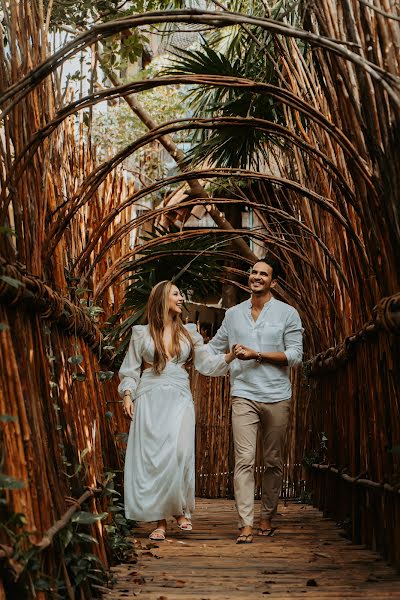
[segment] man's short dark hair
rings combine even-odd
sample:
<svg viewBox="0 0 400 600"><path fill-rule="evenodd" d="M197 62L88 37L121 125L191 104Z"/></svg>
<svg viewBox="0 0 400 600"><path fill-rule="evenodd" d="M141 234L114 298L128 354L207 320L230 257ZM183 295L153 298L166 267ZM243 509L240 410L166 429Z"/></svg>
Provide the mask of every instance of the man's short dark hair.
<svg viewBox="0 0 400 600"><path fill-rule="evenodd" d="M273 279L277 279L279 277L283 278L284 276L284 272L280 262L273 255L269 254L268 254L256 261L253 265L258 263L259 262L263 262L269 265L272 269L273 273L272 272L273 278Z"/></svg>

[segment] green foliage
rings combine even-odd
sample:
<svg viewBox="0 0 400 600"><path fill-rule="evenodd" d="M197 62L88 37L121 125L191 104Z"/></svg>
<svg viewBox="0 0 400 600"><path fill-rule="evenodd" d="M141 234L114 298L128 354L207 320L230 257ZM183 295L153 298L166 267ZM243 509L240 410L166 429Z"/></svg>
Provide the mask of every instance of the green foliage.
<svg viewBox="0 0 400 600"><path fill-rule="evenodd" d="M114 562L128 562L132 560L134 553L133 543L127 537L131 535L133 527L137 524L133 521L125 518L124 507L120 500L120 494L115 488L115 481L116 473L111 471L106 473L106 484L104 494L109 497L107 510L113 519L104 526L107 533L107 540L111 550Z"/></svg>
<svg viewBox="0 0 400 600"><path fill-rule="evenodd" d="M92 138L96 148L97 160L103 161L114 155L129 145L136 139L147 133L148 129L127 104L123 99L115 103L108 104L106 110L97 110L93 114ZM156 123L163 123L185 117L188 112L185 102L185 90L180 86L169 86L156 88L142 92L138 96L139 101L144 110L149 114ZM168 174L168 169L161 145L157 143L152 143L141 148L123 162L124 169L133 174L142 185L147 185L156 179L160 179ZM134 78L151 78L163 63L163 58L158 58L153 61L152 66L137 73ZM185 131L174 136L174 141L178 143L187 141L188 135ZM159 200L158 196L152 200Z"/></svg>
<svg viewBox="0 0 400 600"><path fill-rule="evenodd" d="M313 503L312 492L307 490L303 490L297 500L298 503L303 504L312 505Z"/></svg>
<svg viewBox="0 0 400 600"><path fill-rule="evenodd" d="M69 363L74 365L81 364L83 361L83 356L81 355L76 355L68 357L68 361Z"/></svg>
<svg viewBox="0 0 400 600"><path fill-rule="evenodd" d="M94 514L90 512L86 511L79 511L74 514L70 522L88 525L93 524L98 521L102 521L109 513L105 512L98 514Z"/></svg>
<svg viewBox="0 0 400 600"><path fill-rule="evenodd" d="M0 422L8 423L9 422L16 422L18 417L10 415L6 414L0 414Z"/></svg>
<svg viewBox="0 0 400 600"><path fill-rule="evenodd" d="M121 0L55 0L51 14L51 25L53 29L67 25L78 28L88 28L96 22L100 21L104 22L128 16L135 13L145 12L153 9L159 4L151 0L137 0L126 2L121 2ZM44 3L46 10L49 5L49 0L45 0Z"/></svg>
<svg viewBox="0 0 400 600"><path fill-rule="evenodd" d="M231 27L212 30L206 34L200 46L194 49L177 49L175 58L163 72L170 74L218 75L245 78L258 82L279 85L279 70L282 65L282 42L276 43L274 36L261 28L250 25L236 25ZM259 169L264 162L268 161L272 144L282 145L282 141L271 135L249 128L228 127L218 130L196 131L191 138L193 146L187 157L188 161L197 164L207 159L218 167L249 168ZM187 101L195 117L252 117L283 124L285 120L281 105L264 94L251 94L240 88L230 88L207 86L194 86L188 92ZM230 11L279 20L296 22L298 18L298 2L280 0L272 4L268 3L269 9L267 13L265 3L260 0L234 0L226 6Z"/></svg>
<svg viewBox="0 0 400 600"><path fill-rule="evenodd" d="M97 377L99 381L106 381L112 379L112 378L114 375L114 371L100 371L97 373Z"/></svg>
<svg viewBox="0 0 400 600"><path fill-rule="evenodd" d="M11 236L16 236L16 233L14 229L7 226L0 226L0 235Z"/></svg>
<svg viewBox="0 0 400 600"><path fill-rule="evenodd" d="M0 578L10 581L11 594L16 598L34 595L36 591L47 591L59 600L69 600L70 596L66 584L65 576L61 565L65 566L70 585L77 593L80 589L86 597L95 597L95 592L92 584L107 586L111 578L98 556L92 552L98 541L87 529L100 520L108 519L104 527L113 562L135 560L133 544L127 539L135 523L126 519L123 514L124 508L119 500L120 494L115 488L115 473L107 472L101 497L107 498L107 512L96 514L84 509L75 513L67 526L57 533L53 540L51 551L56 554L59 571L55 573L48 573L47 550L41 551L31 540L32 532L27 530L25 514L19 513L10 514L0 525L0 529L13 549L13 556L9 563L3 562L0 571Z"/></svg>
<svg viewBox="0 0 400 600"><path fill-rule="evenodd" d="M21 489L25 487L25 482L17 479L7 473L3 472L4 460L5 459L4 452L3 436L2 429L0 429L0 505L6 505L6 490L16 490ZM7 414L0 414L0 425L3 424L6 428L9 424L17 421L17 417Z"/></svg>
<svg viewBox="0 0 400 600"><path fill-rule="evenodd" d="M186 159L196 164L203 162L206 157L218 167L259 168L260 162L268 160L269 152L269 143L276 143L276 138L256 129L228 126L221 130L197 130L192 136L193 146ZM209 43L205 42L200 49L181 51L166 72L172 74L185 73L196 74L219 75L230 77L246 78L267 83L277 83L277 75L271 61L265 62L265 54L253 43L247 39L247 50L238 47L239 54L229 59L228 55L214 49ZM245 92L242 88L202 86L195 86L188 93L187 102L189 102L195 117L252 117L275 122L281 122L283 118L282 109L269 96L262 94L252 94Z"/></svg>
<svg viewBox="0 0 400 600"><path fill-rule="evenodd" d="M3 281L7 284L11 286L11 287L18 288L25 285L22 282L14 278L10 277L6 275L1 275L0 278Z"/></svg>
<svg viewBox="0 0 400 600"><path fill-rule="evenodd" d="M3 473L0 473L0 491L6 489L21 489L25 487L25 482L18 480L11 476L7 475Z"/></svg>
<svg viewBox="0 0 400 600"><path fill-rule="evenodd" d="M96 305L90 300L84 299L86 298L81 298L79 302L82 308L87 315L93 323L98 324L100 315L105 311L101 307Z"/></svg>
<svg viewBox="0 0 400 600"><path fill-rule="evenodd" d="M314 464L317 464L325 462L327 447L327 443L328 439L326 436L325 432L320 432L319 436L319 440L318 447L314 449L309 451L304 457L302 463L305 467L310 467Z"/></svg>

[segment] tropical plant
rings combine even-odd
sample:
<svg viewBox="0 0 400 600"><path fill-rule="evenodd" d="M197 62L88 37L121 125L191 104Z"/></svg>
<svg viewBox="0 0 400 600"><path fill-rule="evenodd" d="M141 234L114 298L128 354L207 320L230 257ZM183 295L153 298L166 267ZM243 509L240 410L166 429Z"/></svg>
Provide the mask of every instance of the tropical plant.
<svg viewBox="0 0 400 600"><path fill-rule="evenodd" d="M267 31L258 27L243 25L236 25L228 29L214 30L204 34L200 47L193 49L179 49L170 65L164 69L164 73L173 74L213 75L220 77L229 77L276 85L282 80L282 66L284 58L282 44ZM192 137L192 149L187 154L187 161L198 164L207 160L219 167L253 168L257 170L270 161L271 144L283 144L276 136L272 136L255 128L239 129L234 126L227 126L221 130L197 130ZM194 117L252 117L283 124L286 120L281 105L265 94L250 93L244 88L238 87L208 86L190 86L187 96ZM246 13L254 16L270 16L277 20L291 17L292 21L298 21L297 3L282 0L276 3L267 15L265 2L236 0L229 3L229 11Z"/></svg>

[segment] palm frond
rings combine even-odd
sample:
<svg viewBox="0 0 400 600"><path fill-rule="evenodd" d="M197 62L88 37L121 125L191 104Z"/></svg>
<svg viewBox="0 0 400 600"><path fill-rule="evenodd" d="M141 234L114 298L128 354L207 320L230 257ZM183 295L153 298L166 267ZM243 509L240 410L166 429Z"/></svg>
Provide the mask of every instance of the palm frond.
<svg viewBox="0 0 400 600"><path fill-rule="evenodd" d="M191 137L191 148L187 154L187 163L197 164L207 159L218 167L257 168L262 160L267 160L269 144L272 140L264 133L250 129L246 131L228 127L217 132L198 130ZM195 116L224 116L257 117L276 122L283 122L283 113L280 105L276 104L266 95L248 93L242 89L204 86L197 86L190 89L187 97ZM247 43L247 47L252 49L253 60L244 60L242 55L230 60L222 53L214 49L206 40L201 49L181 51L166 70L168 74L220 75L231 77L254 77L255 81L260 80L260 74L266 72L264 64L257 68L256 56L260 56L260 52L255 53L255 43ZM273 81L274 74L267 72L266 80Z"/></svg>

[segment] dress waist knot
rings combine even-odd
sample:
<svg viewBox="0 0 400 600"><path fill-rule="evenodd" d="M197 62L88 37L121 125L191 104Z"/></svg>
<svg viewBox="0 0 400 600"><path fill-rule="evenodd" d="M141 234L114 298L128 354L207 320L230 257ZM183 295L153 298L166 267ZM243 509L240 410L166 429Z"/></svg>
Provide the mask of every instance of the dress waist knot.
<svg viewBox="0 0 400 600"><path fill-rule="evenodd" d="M174 362L170 361L159 375L152 368L148 368L143 371L136 393L136 398L147 392L153 391L157 387L164 387L168 385L172 385L182 391L187 392L189 388L189 375L182 364L178 364Z"/></svg>

